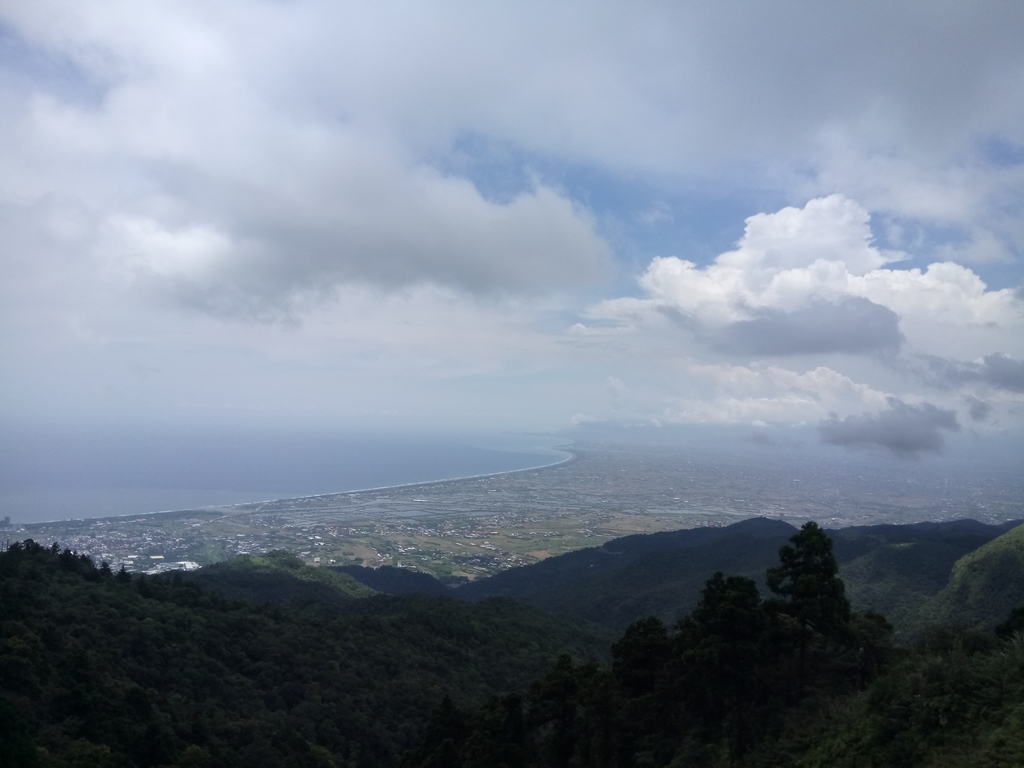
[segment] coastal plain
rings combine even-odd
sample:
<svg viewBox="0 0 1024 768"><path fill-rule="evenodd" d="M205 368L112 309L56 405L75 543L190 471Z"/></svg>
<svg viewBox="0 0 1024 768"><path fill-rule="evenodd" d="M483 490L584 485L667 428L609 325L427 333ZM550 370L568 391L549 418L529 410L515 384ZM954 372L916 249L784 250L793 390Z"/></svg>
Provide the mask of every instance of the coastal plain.
<svg viewBox="0 0 1024 768"><path fill-rule="evenodd" d="M630 534L727 524L751 517L767 517L799 524L812 518L827 527L971 518L992 523L1021 517L1024 481L1006 473L978 472L977 467L933 466L872 466L869 484L857 465L802 453L707 450L702 447L577 443L570 448L572 459L552 466L486 476L352 492L151 514L21 525L3 533L5 538L53 542L129 570L152 572L174 569L184 562L205 565L235 556L285 549L318 566L349 565L409 567L455 582L474 579Z"/></svg>

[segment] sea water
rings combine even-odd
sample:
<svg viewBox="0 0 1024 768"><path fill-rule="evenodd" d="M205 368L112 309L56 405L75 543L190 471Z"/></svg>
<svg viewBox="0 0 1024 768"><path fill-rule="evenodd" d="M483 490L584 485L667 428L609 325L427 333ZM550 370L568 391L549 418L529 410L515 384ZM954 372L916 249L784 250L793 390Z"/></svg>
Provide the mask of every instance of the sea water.
<svg viewBox="0 0 1024 768"><path fill-rule="evenodd" d="M358 490L518 470L558 463L569 455L556 448L567 440L551 435L491 434L429 435L374 434L198 433L130 434L55 433L0 436L0 516L22 523L146 513Z"/></svg>

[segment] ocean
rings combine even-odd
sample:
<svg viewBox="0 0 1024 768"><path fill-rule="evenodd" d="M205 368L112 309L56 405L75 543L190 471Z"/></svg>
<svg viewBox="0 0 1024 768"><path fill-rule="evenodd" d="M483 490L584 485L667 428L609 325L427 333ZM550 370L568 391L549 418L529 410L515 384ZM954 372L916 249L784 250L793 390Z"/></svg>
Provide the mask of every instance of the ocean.
<svg viewBox="0 0 1024 768"><path fill-rule="evenodd" d="M229 433L173 432L142 434L79 432L20 433L6 432L0 439L0 518L10 517L13 524L135 514L359 490L519 470L553 464L569 456L556 448L568 441L553 435L494 434L450 435L350 435L239 432Z"/></svg>

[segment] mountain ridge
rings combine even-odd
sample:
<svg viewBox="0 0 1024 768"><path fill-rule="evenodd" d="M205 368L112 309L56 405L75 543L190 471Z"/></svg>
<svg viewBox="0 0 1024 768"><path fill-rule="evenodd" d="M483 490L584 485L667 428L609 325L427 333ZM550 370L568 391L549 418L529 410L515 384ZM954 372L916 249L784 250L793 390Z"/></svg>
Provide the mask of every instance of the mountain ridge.
<svg viewBox="0 0 1024 768"><path fill-rule="evenodd" d="M952 568L947 585L922 608L919 623L966 624L990 631L1013 609L1024 604L1024 524L1015 527L957 560Z"/></svg>
<svg viewBox="0 0 1024 768"><path fill-rule="evenodd" d="M551 612L569 614L619 631L638 619L653 615L670 624L693 608L704 582L717 571L749 576L764 590L764 573L777 559L778 550L797 529L787 522L766 518L750 518L726 527L685 529L647 534L635 534L517 568L452 589L450 595L472 601L494 596L509 596ZM1020 520L991 525L968 519L950 521L860 526L829 530L851 604L858 610L872 609L886 615L897 628L897 636L912 635L929 619L921 608L947 587L956 561L1020 525ZM433 590L444 586L431 582ZM359 572L346 569L359 579Z"/></svg>

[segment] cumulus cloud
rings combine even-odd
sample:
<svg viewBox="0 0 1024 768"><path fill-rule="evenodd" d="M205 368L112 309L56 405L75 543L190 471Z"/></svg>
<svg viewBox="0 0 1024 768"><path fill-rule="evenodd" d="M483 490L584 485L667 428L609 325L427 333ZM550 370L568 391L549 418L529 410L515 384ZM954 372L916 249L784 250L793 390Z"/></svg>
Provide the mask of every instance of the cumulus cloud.
<svg viewBox="0 0 1024 768"><path fill-rule="evenodd" d="M670 405L656 417L664 423L742 423L793 424L823 418L830 412L848 413L883 407L888 401L888 395L825 366L820 366L804 372L793 371L779 366L712 364L692 362L685 367L685 375L696 388L687 396L669 397Z"/></svg>
<svg viewBox="0 0 1024 768"><path fill-rule="evenodd" d="M762 310L754 319L737 322L725 327L714 341L724 349L745 354L777 356L840 353L856 354L898 349L903 339L898 326L898 316L890 310L862 298L851 297L835 303L822 300L813 300L807 307L790 312L773 309Z"/></svg>
<svg viewBox="0 0 1024 768"><path fill-rule="evenodd" d="M772 214L758 214L747 219L745 232L734 251L721 254L707 268L698 268L695 263L674 257L655 258L639 281L654 303L675 308L713 326L721 326L751 318L752 314L765 309L789 311L805 307L814 299L840 299L849 295L845 282L851 276L861 276L889 262L905 258L903 253L882 251L872 246L868 212L855 202L837 194L811 201L802 209L789 207Z"/></svg>
<svg viewBox="0 0 1024 768"><path fill-rule="evenodd" d="M906 339L918 352L976 350L998 344L1023 344L1024 304L1012 289L990 290L974 272L956 263L934 263L926 269L893 269L886 265L904 259L906 254L875 247L867 209L839 194L809 201L803 209L791 208L747 218L745 233L734 250L720 255L706 268L677 257L655 257L639 281L647 297L607 300L590 310L593 317L631 323L649 322L660 316L675 316L692 328L700 328L710 344L750 354L775 355L830 352L867 353L896 349Z"/></svg>
<svg viewBox="0 0 1024 768"><path fill-rule="evenodd" d="M971 149L962 148L958 157L944 155L948 148L912 146L901 142L900 150L882 150L874 139L849 126L836 126L825 132L815 149L817 173L804 186L804 196L813 197L839 188L871 209L886 225L890 241L912 243L915 249L928 249L933 261L982 265L1013 262L1024 238L1017 205L1004 202L1010 199L1019 200L1019 190L1024 179L1019 161L1006 162L992 157L984 148L986 141L975 136ZM1019 148L1023 137L1018 132L1015 141Z"/></svg>
<svg viewBox="0 0 1024 768"><path fill-rule="evenodd" d="M881 447L901 457L914 457L923 452L940 452L944 445L944 431L957 432L960 428L954 411L940 408L928 403L916 406L905 403L895 398L890 398L887 410L876 414L866 413L841 419L834 414L818 424L819 434L823 442L852 448Z"/></svg>

